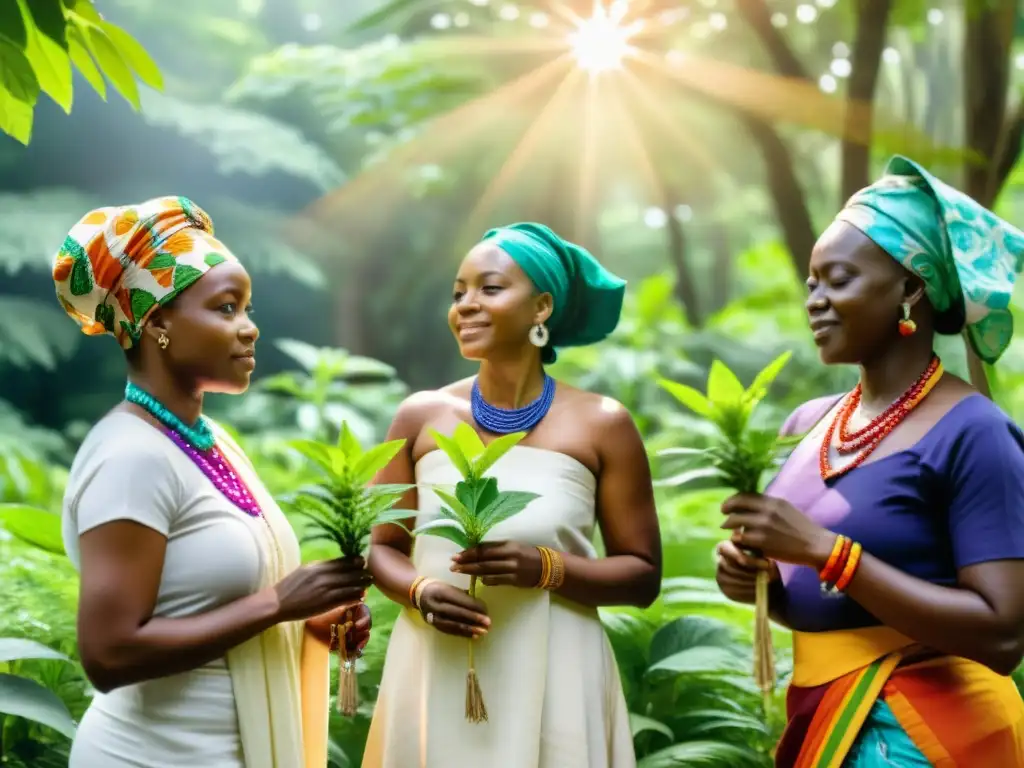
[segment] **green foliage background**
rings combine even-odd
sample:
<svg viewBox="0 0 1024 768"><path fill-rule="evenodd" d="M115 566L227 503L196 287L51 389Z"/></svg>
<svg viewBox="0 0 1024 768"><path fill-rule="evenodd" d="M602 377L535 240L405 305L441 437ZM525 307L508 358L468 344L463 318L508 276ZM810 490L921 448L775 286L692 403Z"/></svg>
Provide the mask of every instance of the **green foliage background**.
<svg viewBox="0 0 1024 768"><path fill-rule="evenodd" d="M1020 225L1024 218L1024 170L1019 166L1024 26L1012 1L872 0L856 3L745 0L647 1L643 50L668 63L701 56L804 87L810 108L767 112L727 78L706 76L704 85L652 74L659 111L630 96L587 115L575 101L545 129L487 212L477 209L552 95L552 89L513 98L500 90L544 61L537 49L508 54L523 38L561 45L554 3L469 0L0 0L0 132L0 219L0 502L60 510L66 469L86 428L120 397L124 365L114 344L82 338L55 305L48 266L67 229L89 208L171 193L189 195L212 215L218 234L252 269L261 340L259 380L242 399L210 398L211 413L233 427L272 491L284 495L318 479L289 441L333 438L344 419L363 443L380 441L397 404L410 390L439 385L472 371L458 356L444 322L452 273L464 249L489 225L535 217L586 244L630 282L624 317L614 336L598 347L564 351L552 373L563 380L613 396L627 405L640 426L659 480L674 473L657 451L708 438L710 425L679 408L657 383L662 376L702 389L713 357L721 359L748 385L757 371L785 350L795 355L773 389L762 418L775 424L799 402L849 386L856 372L821 367L805 326L802 281L811 243L850 190L875 175L891 152L908 152ZM682 492L667 484L657 488L666 559L664 593L652 609L601 612L619 662L642 765L767 766L780 726L781 700L765 721L749 672L751 611L725 602L711 580L722 490L707 484ZM32 638L72 659L0 659L0 674L37 680L79 719L92 694L75 659L76 576L64 557L25 545L0 526L0 638ZM331 715L331 766L358 765L396 608L373 591L374 635L360 668L362 710L353 720ZM35 768L66 765L69 740L51 728L0 713L0 764ZM1024 415L1024 347L1019 339L989 377L996 400L1018 420ZM844 132L844 99L873 102L876 121L863 142ZM587 168L577 157L590 122L603 137L590 192L579 192ZM956 338L939 342L948 367L966 375L963 347ZM306 560L334 555L322 541L304 546ZM788 675L787 638L779 632L781 680ZM585 16L591 1L561 4ZM12 700L0 689L0 712L12 712Z"/></svg>

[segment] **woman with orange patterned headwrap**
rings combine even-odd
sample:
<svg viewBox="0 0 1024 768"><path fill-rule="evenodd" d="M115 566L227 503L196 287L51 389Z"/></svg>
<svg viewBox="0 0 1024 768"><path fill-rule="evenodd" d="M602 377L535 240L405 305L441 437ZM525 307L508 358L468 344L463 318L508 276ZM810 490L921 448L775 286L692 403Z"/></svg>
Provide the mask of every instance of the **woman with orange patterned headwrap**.
<svg viewBox="0 0 1024 768"><path fill-rule="evenodd" d="M63 536L68 555L81 574L78 637L83 668L98 691L81 724L71 751L70 768L113 768L190 765L229 768L292 768L325 765L328 682L327 635L343 613L358 612L356 630L345 639L356 652L368 639L369 614L359 601L370 580L361 561L332 561L300 566L297 538L242 451L223 430L201 414L204 392L243 393L250 383L258 332L250 317L251 279L232 253L214 237L209 216L187 199L167 196L133 206L93 210L72 228L55 260L53 272L58 300L87 335L113 335L128 355L126 398L91 429L73 460L64 501Z"/></svg>

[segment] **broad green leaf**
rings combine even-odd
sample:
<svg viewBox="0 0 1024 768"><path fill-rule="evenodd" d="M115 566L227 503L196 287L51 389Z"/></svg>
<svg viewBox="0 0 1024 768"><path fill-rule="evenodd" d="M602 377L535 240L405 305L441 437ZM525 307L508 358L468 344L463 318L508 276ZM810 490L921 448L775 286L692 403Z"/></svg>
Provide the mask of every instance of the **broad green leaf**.
<svg viewBox="0 0 1024 768"><path fill-rule="evenodd" d="M67 39L67 21L61 0L19 0L24 11L28 13L39 33L61 49L66 52L68 44Z"/></svg>
<svg viewBox="0 0 1024 768"><path fill-rule="evenodd" d="M94 56L101 69L114 87L135 110L140 110L141 105L138 88L133 73L103 29L95 25L87 25L81 30L86 37L89 49Z"/></svg>
<svg viewBox="0 0 1024 768"><path fill-rule="evenodd" d="M69 657L38 642L26 639L8 638L0 638L0 663L29 659L48 659L70 661Z"/></svg>
<svg viewBox="0 0 1024 768"><path fill-rule="evenodd" d="M468 508L456 497L448 493L437 488L434 488L433 491L441 500L450 506L455 513L459 515L461 519L474 518L473 511Z"/></svg>
<svg viewBox="0 0 1024 768"><path fill-rule="evenodd" d="M14 97L0 84L0 131L6 133L23 144L28 145L31 139L34 113L34 106ZM2 53L0 55L0 70L4 66Z"/></svg>
<svg viewBox="0 0 1024 768"><path fill-rule="evenodd" d="M399 509L392 508L378 514L376 518L375 525L388 524L396 524L403 528L408 530L405 521L416 519L416 512L413 510Z"/></svg>
<svg viewBox="0 0 1024 768"><path fill-rule="evenodd" d="M683 384L665 379L659 379L659 385L686 407L698 415L708 418L712 415L712 404L704 394L693 388Z"/></svg>
<svg viewBox="0 0 1024 768"><path fill-rule="evenodd" d="M485 509L480 512L478 516L486 532L500 523L525 509L532 501L539 497L539 494L519 491L505 491L498 494L496 499Z"/></svg>
<svg viewBox="0 0 1024 768"><path fill-rule="evenodd" d="M60 515L42 509L20 504L0 504L0 524L14 536L32 545L51 553L63 555L65 551L62 538L61 519Z"/></svg>
<svg viewBox="0 0 1024 768"><path fill-rule="evenodd" d="M716 740L695 740L678 743L642 758L638 761L637 768L679 768L679 766L719 766L731 768L762 768L766 763L763 756L749 747Z"/></svg>
<svg viewBox="0 0 1024 768"><path fill-rule="evenodd" d="M630 711L629 718L632 735L635 739L638 734L645 732L654 732L663 735L671 741L674 741L675 737L671 729L663 723L652 718L639 715Z"/></svg>
<svg viewBox="0 0 1024 768"><path fill-rule="evenodd" d="M26 55L36 74L41 90L46 94L67 113L70 113L73 100L73 87L71 61L66 48L67 44L62 22L61 27L61 42L56 41L33 26L29 31L29 36L26 48ZM27 0L20 0L23 14L28 15ZM63 13L60 9L59 0L53 0L60 12L63 22Z"/></svg>
<svg viewBox="0 0 1024 768"><path fill-rule="evenodd" d="M759 372L746 392L748 398L759 400L763 398L769 388L782 370L792 357L792 351L786 351L780 355Z"/></svg>
<svg viewBox="0 0 1024 768"><path fill-rule="evenodd" d="M67 26L68 44L68 50L71 60L85 79L100 96L105 101L107 97L106 83L89 50L85 34L76 26L71 24Z"/></svg>
<svg viewBox="0 0 1024 768"><path fill-rule="evenodd" d="M724 473L718 467L713 466L698 468L687 470L667 478L655 481L654 485L660 487L679 487L699 480L712 479L722 479Z"/></svg>
<svg viewBox="0 0 1024 768"><path fill-rule="evenodd" d="M467 458L463 453L458 443L453 439L440 433L433 429L429 429L430 433L439 447L448 457L460 474L465 478L471 475L471 466Z"/></svg>
<svg viewBox="0 0 1024 768"><path fill-rule="evenodd" d="M463 481L456 484L455 495L475 517L480 517L481 512L497 498L498 492L497 481L494 477L484 478L478 477L471 481Z"/></svg>
<svg viewBox="0 0 1024 768"><path fill-rule="evenodd" d="M705 674L717 675L735 672L740 662L740 658L735 651L729 648L710 646L697 646L673 654L651 665L647 671L647 677L656 677L660 675Z"/></svg>
<svg viewBox="0 0 1024 768"><path fill-rule="evenodd" d="M716 405L730 405L741 401L745 393L745 389L736 375L721 361L716 359L712 363L709 374L707 388L707 398Z"/></svg>
<svg viewBox="0 0 1024 768"><path fill-rule="evenodd" d="M414 535L428 535L446 539L456 544L463 550L470 548L470 541L465 532L458 524L451 520L447 519L438 519L428 523L414 531Z"/></svg>
<svg viewBox="0 0 1024 768"><path fill-rule="evenodd" d="M705 457L710 455L709 449L704 449L681 447L671 448L663 449L657 452L657 456L664 457L672 456L679 457Z"/></svg>
<svg viewBox="0 0 1024 768"><path fill-rule="evenodd" d="M117 26L102 20L99 25L109 38L122 58L131 68L141 81L153 89L159 91L163 91L163 78L159 68L144 48L129 33Z"/></svg>
<svg viewBox="0 0 1024 768"><path fill-rule="evenodd" d="M466 459L472 463L479 456L484 452L485 448L484 444L477 432L469 425L464 422L460 422L454 430L453 437Z"/></svg>
<svg viewBox="0 0 1024 768"><path fill-rule="evenodd" d="M0 4L0 34L18 49L24 50L27 44L28 32L18 3L11 0L3 0Z"/></svg>
<svg viewBox="0 0 1024 768"><path fill-rule="evenodd" d="M526 437L527 432L518 432L504 435L490 442L485 448L482 454L476 458L473 464L474 474L479 477L489 470L493 465L513 447Z"/></svg>
<svg viewBox="0 0 1024 768"><path fill-rule="evenodd" d="M338 446L344 454L347 460L346 464L349 465L357 461L363 454L363 448L347 423L343 421L339 433Z"/></svg>
<svg viewBox="0 0 1024 768"><path fill-rule="evenodd" d="M357 481L364 484L369 482L394 459L397 454L402 450L406 443L406 439L399 439L380 444L372 448L361 457L352 469Z"/></svg>
<svg viewBox="0 0 1024 768"><path fill-rule="evenodd" d="M71 716L61 699L54 693L33 680L9 674L0 674L0 713L24 718L50 727L69 738L74 738L76 728Z"/></svg>
<svg viewBox="0 0 1024 768"><path fill-rule="evenodd" d="M333 446L327 445L314 440L302 439L289 441L288 445L315 463L326 472L332 473L338 456L342 452Z"/></svg>

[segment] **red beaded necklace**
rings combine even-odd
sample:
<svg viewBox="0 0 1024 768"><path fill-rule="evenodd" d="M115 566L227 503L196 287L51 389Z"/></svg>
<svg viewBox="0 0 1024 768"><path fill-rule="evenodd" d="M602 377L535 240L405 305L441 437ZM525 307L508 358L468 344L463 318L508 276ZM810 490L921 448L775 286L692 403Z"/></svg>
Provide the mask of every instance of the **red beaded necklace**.
<svg viewBox="0 0 1024 768"><path fill-rule="evenodd" d="M827 480L837 477L861 465L871 455L881 442L929 393L944 373L939 357L933 357L932 361L913 385L881 414L873 419L864 427L855 431L850 430L850 420L861 400L862 389L860 384L847 396L829 426L823 439L819 459L819 468L822 479ZM830 459L830 448L837 428L839 432L839 443L836 450L842 455L858 452L853 461L841 468L833 469Z"/></svg>

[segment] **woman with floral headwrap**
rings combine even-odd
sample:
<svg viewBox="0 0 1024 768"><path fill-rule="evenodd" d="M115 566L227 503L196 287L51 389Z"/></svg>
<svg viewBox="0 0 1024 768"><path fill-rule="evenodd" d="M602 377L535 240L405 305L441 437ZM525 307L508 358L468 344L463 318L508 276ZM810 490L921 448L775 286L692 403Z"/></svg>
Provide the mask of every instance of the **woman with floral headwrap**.
<svg viewBox="0 0 1024 768"><path fill-rule="evenodd" d="M811 256L807 307L814 338L825 364L858 364L861 383L848 395L811 401L794 411L783 432L806 435L764 495L736 495L722 506L732 538L719 547L718 581L726 596L752 603L756 570L768 568L774 579L771 608L777 621L793 630L794 670L788 697L788 726L776 754L776 765L790 767L944 766L1018 768L1024 765L1024 704L1010 676L1024 653L1024 435L995 404L944 369L933 351L933 333L955 334L963 330L977 356L991 365L1001 356L1011 338L1010 295L1024 255L1024 234L905 158L895 157L881 180L853 196L818 242ZM747 557L742 550L760 550L764 558Z"/></svg>
<svg viewBox="0 0 1024 768"><path fill-rule="evenodd" d="M239 446L217 425L201 415L204 392L243 393L249 384L258 332L250 317L250 276L215 236L208 216L187 199L168 197L121 208L106 207L90 212L71 230L57 256L53 272L59 302L87 335L113 335L126 352L129 370L125 399L91 429L73 461L64 499L63 536L68 555L81 575L78 636L82 664L97 693L81 723L71 751L70 768L201 766L260 768L321 768L326 764L329 630L344 611L359 612L358 630L346 639L355 651L366 642L370 617L359 601L370 580L361 562L332 561L300 566L297 538Z"/></svg>
<svg viewBox="0 0 1024 768"><path fill-rule="evenodd" d="M493 229L464 258L457 273L448 320L463 357L480 363L478 375L434 391L415 394L402 404L389 431L392 438L407 438L406 449L381 475L382 482L452 485L461 477L432 440L430 428L449 435L460 422L471 425L486 442L502 433L528 431L528 436L495 464L491 471L501 489L540 493L525 511L495 526L486 544L467 552L445 539L421 536L415 543L396 525L376 529L370 566L378 586L403 607L388 648L380 693L363 761L364 768L432 768L436 766L489 766L493 768L633 768L635 761L628 715L614 657L596 610L601 605L649 605L659 593L661 568L660 539L646 452L628 411L616 401L555 382L543 369L556 358L555 348L595 343L609 334L618 322L626 283L603 268L585 249L567 242L543 225L528 223ZM487 697L488 722L470 724L463 716L467 637L474 643L475 668ZM440 515L434 493L408 494L409 524L420 525ZM595 524L602 532L606 555L598 559L592 543ZM481 585L474 600L466 591L474 575Z"/></svg>

